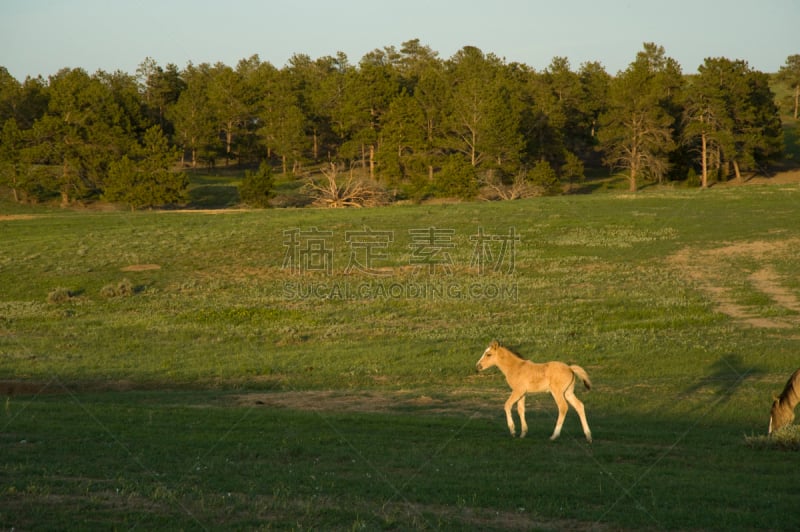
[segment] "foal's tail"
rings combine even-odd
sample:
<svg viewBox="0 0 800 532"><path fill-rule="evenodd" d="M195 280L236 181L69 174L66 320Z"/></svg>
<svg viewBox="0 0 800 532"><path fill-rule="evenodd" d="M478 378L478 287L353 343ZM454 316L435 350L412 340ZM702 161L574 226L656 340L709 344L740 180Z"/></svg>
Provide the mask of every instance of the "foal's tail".
<svg viewBox="0 0 800 532"><path fill-rule="evenodd" d="M587 372L581 367L577 365L569 365L570 368L575 375L582 380L587 390L590 390L592 386L590 379Z"/></svg>

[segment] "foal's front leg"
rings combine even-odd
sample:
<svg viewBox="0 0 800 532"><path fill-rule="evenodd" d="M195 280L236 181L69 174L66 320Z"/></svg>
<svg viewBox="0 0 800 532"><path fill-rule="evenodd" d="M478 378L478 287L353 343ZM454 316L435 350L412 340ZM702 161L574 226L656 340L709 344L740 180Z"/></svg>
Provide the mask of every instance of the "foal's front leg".
<svg viewBox="0 0 800 532"><path fill-rule="evenodd" d="M512 393L506 402L504 407L506 415L508 427L512 437L516 436L515 426L511 411L514 404L524 398L524 392L511 391ZM527 426L523 415L521 418L521 424L523 428L523 431L521 435L523 438L527 430ZM523 401L522 410L524 413L524 403Z"/></svg>

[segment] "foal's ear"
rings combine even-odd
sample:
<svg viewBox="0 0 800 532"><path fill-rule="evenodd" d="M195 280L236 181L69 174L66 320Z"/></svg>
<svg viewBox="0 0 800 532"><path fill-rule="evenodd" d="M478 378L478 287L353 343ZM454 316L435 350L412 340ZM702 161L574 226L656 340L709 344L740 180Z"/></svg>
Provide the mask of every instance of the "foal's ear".
<svg viewBox="0 0 800 532"><path fill-rule="evenodd" d="M490 344L489 348L495 349L499 347L499 344L497 340L493 340Z"/></svg>

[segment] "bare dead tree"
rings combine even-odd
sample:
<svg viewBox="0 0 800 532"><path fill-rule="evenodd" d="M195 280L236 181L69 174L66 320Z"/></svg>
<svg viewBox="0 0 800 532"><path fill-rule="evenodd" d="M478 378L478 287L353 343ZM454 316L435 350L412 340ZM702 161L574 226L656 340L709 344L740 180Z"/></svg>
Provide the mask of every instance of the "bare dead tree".
<svg viewBox="0 0 800 532"><path fill-rule="evenodd" d="M341 168L337 163L331 162L328 168L320 169L325 178L321 180L310 180L305 187L307 192L314 200L315 205L332 208L355 207L366 207L382 205L387 203L387 196L384 190L374 181L354 177L352 170L345 176L342 175Z"/></svg>
<svg viewBox="0 0 800 532"><path fill-rule="evenodd" d="M513 200L543 195L540 188L529 182L523 172L516 176L511 184L503 183L501 179L493 175L490 175L480 179L480 183L483 189L481 195L482 198L488 200Z"/></svg>

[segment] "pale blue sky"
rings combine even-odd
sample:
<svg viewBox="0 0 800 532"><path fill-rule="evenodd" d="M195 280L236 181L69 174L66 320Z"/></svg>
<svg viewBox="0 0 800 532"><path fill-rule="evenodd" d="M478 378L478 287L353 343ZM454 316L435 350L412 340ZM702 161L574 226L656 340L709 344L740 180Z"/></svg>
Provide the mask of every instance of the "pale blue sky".
<svg viewBox="0 0 800 532"><path fill-rule="evenodd" d="M800 0L763 0L756 2L732 2L728 0L462 0L458 1L418 0L298 0L0 0L0 64L20 81L29 75L49 76L64 67L81 67L92 73L99 69L133 73L145 57L152 57L162 66L172 62L182 69L187 63L222 62L234 67L239 60L255 54L281 68L294 53L303 53L315 58L344 51L353 64L371 50L417 38L447 58L465 45L473 45L511 61L526 63L539 71L547 67L554 56L568 57L574 70L587 61L599 61L611 75L628 66L645 41L664 46L667 55L677 60L685 73L694 72L707 56L747 60L752 68L775 73L789 55L800 54Z"/></svg>

